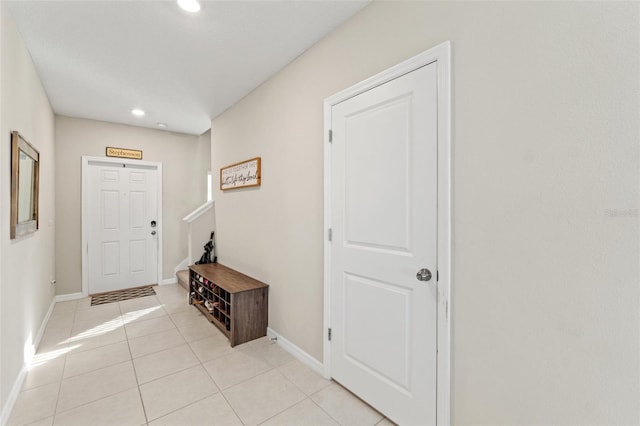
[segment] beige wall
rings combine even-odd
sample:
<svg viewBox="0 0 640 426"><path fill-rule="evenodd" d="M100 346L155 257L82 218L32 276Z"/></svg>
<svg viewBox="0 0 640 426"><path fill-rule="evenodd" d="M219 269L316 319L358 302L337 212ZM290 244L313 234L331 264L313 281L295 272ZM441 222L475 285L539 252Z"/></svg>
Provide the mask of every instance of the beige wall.
<svg viewBox="0 0 640 426"><path fill-rule="evenodd" d="M0 119L0 206L0 406L3 420L8 414L7 401L23 366L33 352L33 347L38 331L54 297L54 288L49 281L55 276L54 253L54 172L55 168L54 151L54 115L33 64L7 8L7 2L0 2L0 92L1 96ZM37 232L14 240L10 240L10 192L11 154L10 133L13 129L18 131L40 152L40 187L39 208L40 228Z"/></svg>
<svg viewBox="0 0 640 426"><path fill-rule="evenodd" d="M323 156L322 100L326 97L448 39L453 42L454 248L452 383L453 424L638 424L640 392L639 349L639 201L640 163L638 115L640 111L640 53L640 3L474 2L375 2L212 122L212 166L216 172L220 166L262 155L262 188L215 194L219 261L270 283L270 326L317 359L322 360L323 265Z"/></svg>
<svg viewBox="0 0 640 426"><path fill-rule="evenodd" d="M143 160L161 162L163 166L163 254L164 258L163 275L164 280L175 278L174 269L187 255L187 228L181 218L206 201L206 176L210 166L210 136L208 131L200 137L84 119L56 116L56 230L57 234L56 243L57 294L68 294L80 292L82 287L81 266L81 156L104 156L106 146L114 146L143 150Z"/></svg>

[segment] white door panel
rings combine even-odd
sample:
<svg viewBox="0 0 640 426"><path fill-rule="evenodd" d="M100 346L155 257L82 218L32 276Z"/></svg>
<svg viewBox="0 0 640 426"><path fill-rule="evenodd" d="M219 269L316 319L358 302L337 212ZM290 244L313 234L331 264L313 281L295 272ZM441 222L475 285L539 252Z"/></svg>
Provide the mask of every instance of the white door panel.
<svg viewBox="0 0 640 426"><path fill-rule="evenodd" d="M117 275L120 270L120 243L117 241L103 241L102 244L102 259L97 259L102 262L102 274L104 277L113 276Z"/></svg>
<svg viewBox="0 0 640 426"><path fill-rule="evenodd" d="M144 273L146 270L145 264L146 252L146 240L131 240L130 243L130 247L129 251L130 255L130 273L133 274Z"/></svg>
<svg viewBox="0 0 640 426"><path fill-rule="evenodd" d="M437 249L437 85L436 64L432 63L333 106L331 112L333 139L331 154L332 229L333 233L331 281L331 376L396 422L402 424L435 424L436 406L436 375L437 297L436 281ZM416 272L426 267L435 275L430 282L417 281Z"/></svg>
<svg viewBox="0 0 640 426"><path fill-rule="evenodd" d="M345 310L344 327L345 357L361 368L369 369L372 374L379 375L381 380L386 380L408 390L410 376L408 366L410 361L407 357L410 344L410 331L408 319L410 315L410 290L369 278L345 274L344 290ZM403 312L409 315L390 315L385 312ZM389 340L382 340L379 336L387 336Z"/></svg>
<svg viewBox="0 0 640 426"><path fill-rule="evenodd" d="M154 167L129 165L125 167L120 163L104 162L88 162L88 171L87 210L88 208L87 244L89 292L91 294L158 283L157 269L158 247L157 234L151 235L157 228L151 228L151 221L158 218L157 188L158 172Z"/></svg>
<svg viewBox="0 0 640 426"><path fill-rule="evenodd" d="M145 207L146 207L146 193L142 191L130 191L130 195L129 199L130 205L130 224L131 230L139 230L144 231L146 224L145 222L147 214Z"/></svg>
<svg viewBox="0 0 640 426"><path fill-rule="evenodd" d="M410 109L410 97L405 96L358 112L345 118L344 139L349 142L345 147L345 238L348 243L366 246L405 250L409 250L408 193L396 189L406 187L407 171L399 168L406 164L409 153L408 138L410 131L406 118ZM383 207L393 205L398 207L390 211ZM378 169L379 165L385 165L385 169ZM374 192L370 188L380 188ZM377 232L370 232L373 227Z"/></svg>
<svg viewBox="0 0 640 426"><path fill-rule="evenodd" d="M119 191L102 189L102 215L103 231L111 230L115 231L119 231L120 211L120 202L119 200L120 196Z"/></svg>

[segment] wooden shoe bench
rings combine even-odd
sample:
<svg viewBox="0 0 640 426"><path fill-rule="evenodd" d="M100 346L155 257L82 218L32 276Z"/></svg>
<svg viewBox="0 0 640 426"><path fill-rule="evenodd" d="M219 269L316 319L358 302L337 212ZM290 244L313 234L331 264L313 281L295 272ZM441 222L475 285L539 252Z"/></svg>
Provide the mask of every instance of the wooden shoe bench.
<svg viewBox="0 0 640 426"><path fill-rule="evenodd" d="M191 265L189 272L189 303L202 312L207 319L221 330L228 337L232 347L266 335L268 320L268 285L225 266L217 263L209 264Z"/></svg>

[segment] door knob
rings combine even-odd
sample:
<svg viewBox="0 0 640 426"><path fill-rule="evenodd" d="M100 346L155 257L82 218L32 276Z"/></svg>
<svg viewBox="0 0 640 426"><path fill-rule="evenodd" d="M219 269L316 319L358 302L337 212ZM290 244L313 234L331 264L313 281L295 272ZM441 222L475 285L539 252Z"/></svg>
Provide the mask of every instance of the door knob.
<svg viewBox="0 0 640 426"><path fill-rule="evenodd" d="M151 235L156 235L156 231L155 230L151 232Z"/></svg>
<svg viewBox="0 0 640 426"><path fill-rule="evenodd" d="M418 271L416 275L417 280L422 281L428 281L431 279L432 275L430 271L426 268L423 268Z"/></svg>

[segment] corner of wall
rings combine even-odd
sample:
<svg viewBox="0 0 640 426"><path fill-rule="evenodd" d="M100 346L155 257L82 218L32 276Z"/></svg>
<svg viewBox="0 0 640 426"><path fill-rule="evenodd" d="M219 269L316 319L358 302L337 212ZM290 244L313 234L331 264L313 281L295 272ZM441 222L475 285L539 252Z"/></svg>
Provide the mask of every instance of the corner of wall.
<svg viewBox="0 0 640 426"><path fill-rule="evenodd" d="M21 390L23 384L36 352L39 346L45 331L47 324L56 304L56 299L52 299L51 303L39 328L35 338L28 349L28 355L25 359L21 368L14 382L10 392L4 403L1 407L0 416L0 426L6 426L13 408Z"/></svg>
<svg viewBox="0 0 640 426"><path fill-rule="evenodd" d="M0 202L0 339L2 343L0 347L0 406L2 410L2 421L6 421L21 385L28 364L43 331L43 326L51 312L55 289L50 282L55 279L54 222L54 115L47 96L34 65L15 24L11 19L8 2L0 2L0 142L0 170L10 170L11 155L10 144L4 143L12 130L18 130L40 153L40 186L39 209L40 228L34 233L17 239L10 240L5 229L9 229L10 214L9 203ZM3 173L0 177L0 199L9 200L9 173Z"/></svg>

